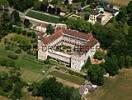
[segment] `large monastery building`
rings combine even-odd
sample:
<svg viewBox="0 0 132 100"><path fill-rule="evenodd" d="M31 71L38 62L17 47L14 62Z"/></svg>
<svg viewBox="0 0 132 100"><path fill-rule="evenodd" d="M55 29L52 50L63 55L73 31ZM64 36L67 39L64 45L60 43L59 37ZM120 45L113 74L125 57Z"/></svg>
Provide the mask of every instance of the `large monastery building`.
<svg viewBox="0 0 132 100"><path fill-rule="evenodd" d="M41 60L46 60L48 56L55 59L59 60L67 64L71 67L71 69L76 71L80 71L83 66L86 62L89 56L91 59L95 53L98 47L99 49L100 45L98 41L98 40L95 39L91 33L85 34L87 33L82 33L77 31L63 28L56 28L55 32L51 35L50 36L44 35L43 36L41 35L39 36L38 45L38 59Z"/></svg>

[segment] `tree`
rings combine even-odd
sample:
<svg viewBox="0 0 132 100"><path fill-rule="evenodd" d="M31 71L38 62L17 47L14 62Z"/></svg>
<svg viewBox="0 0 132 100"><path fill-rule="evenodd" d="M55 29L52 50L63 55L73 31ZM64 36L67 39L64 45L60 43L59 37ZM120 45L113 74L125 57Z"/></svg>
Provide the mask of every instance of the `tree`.
<svg viewBox="0 0 132 100"><path fill-rule="evenodd" d="M87 13L84 15L84 19L87 20L88 20L90 15L91 14Z"/></svg>
<svg viewBox="0 0 132 100"><path fill-rule="evenodd" d="M43 97L44 99L49 100L81 100L81 98L79 92L73 88L65 87L62 85L62 83L57 82L55 78L51 78L49 79L44 81L40 84L36 84L31 86L33 87L29 89L32 90L33 90L34 94L36 94Z"/></svg>
<svg viewBox="0 0 132 100"><path fill-rule="evenodd" d="M49 4L48 6L48 3L44 3L46 4L42 3L40 9L41 10L45 12L47 12Z"/></svg>
<svg viewBox="0 0 132 100"><path fill-rule="evenodd" d="M33 6L34 2L34 0L8 0L9 4L15 8L16 9L22 11L22 12L26 10L32 6Z"/></svg>
<svg viewBox="0 0 132 100"><path fill-rule="evenodd" d="M119 67L121 68L125 67L125 57L124 56L120 56L119 59Z"/></svg>
<svg viewBox="0 0 132 100"><path fill-rule="evenodd" d="M126 35L128 34L128 31L129 27L126 21L123 26L123 30Z"/></svg>
<svg viewBox="0 0 132 100"><path fill-rule="evenodd" d="M8 34L9 31L10 33L10 29L12 28L12 25L10 23L10 17L8 13L9 12L3 12L0 17L0 39L4 36Z"/></svg>
<svg viewBox="0 0 132 100"><path fill-rule="evenodd" d="M131 0L128 4L127 8L127 12L131 14L132 14L132 2Z"/></svg>
<svg viewBox="0 0 132 100"><path fill-rule="evenodd" d="M48 13L52 13L52 7L50 5L48 8Z"/></svg>
<svg viewBox="0 0 132 100"><path fill-rule="evenodd" d="M70 2L68 0L64 0L64 4L66 5Z"/></svg>
<svg viewBox="0 0 132 100"><path fill-rule="evenodd" d="M88 72L88 77L90 81L94 84L99 85L103 85L104 81L104 77L103 77L105 70L103 69L104 68L99 65L91 65L89 68L87 74Z"/></svg>
<svg viewBox="0 0 132 100"><path fill-rule="evenodd" d="M127 68L128 66L128 68L132 66L132 57L128 55L126 57L125 64Z"/></svg>
<svg viewBox="0 0 132 100"><path fill-rule="evenodd" d="M36 0L34 2L33 8L36 10L42 10L41 7L42 3L40 1Z"/></svg>
<svg viewBox="0 0 132 100"><path fill-rule="evenodd" d="M131 18L132 14L132 1L130 1L127 7L128 20L128 22L127 20L128 25L132 26L132 16Z"/></svg>
<svg viewBox="0 0 132 100"><path fill-rule="evenodd" d="M17 25L20 23L20 19L19 12L18 12L15 10L14 10L11 15L11 20L12 24Z"/></svg>
<svg viewBox="0 0 132 100"><path fill-rule="evenodd" d="M65 23L66 24L67 24L69 28L73 29L84 32L90 32L92 30L92 26L89 22L85 22L87 21L80 19L76 19L70 18L66 20Z"/></svg>
<svg viewBox="0 0 132 100"><path fill-rule="evenodd" d="M90 58L88 58L83 68L86 69L88 69L91 64Z"/></svg>
<svg viewBox="0 0 132 100"><path fill-rule="evenodd" d="M106 63L105 61L104 67L106 71L107 72L111 75L113 76L117 74L118 74L119 70L118 60L116 56L117 55L111 55L111 56L106 58Z"/></svg>
<svg viewBox="0 0 132 100"><path fill-rule="evenodd" d="M100 60L104 59L105 55L103 51L97 51L94 56L94 58Z"/></svg>
<svg viewBox="0 0 132 100"><path fill-rule="evenodd" d="M105 48L109 48L111 45L113 41L111 35L110 37L111 33L109 31L109 33L107 32L111 29L106 28L108 27L103 26L98 23L97 23L92 27L93 33L98 40L100 41L101 45L101 47Z"/></svg>
<svg viewBox="0 0 132 100"><path fill-rule="evenodd" d="M57 0L53 0L50 2L54 5L56 5L61 1Z"/></svg>
<svg viewBox="0 0 132 100"><path fill-rule="evenodd" d="M52 7L54 8L51 8L51 14L56 14L56 8Z"/></svg>
<svg viewBox="0 0 132 100"><path fill-rule="evenodd" d="M56 14L59 15L60 15L61 9L60 8L56 8Z"/></svg>
<svg viewBox="0 0 132 100"><path fill-rule="evenodd" d="M93 3L95 0L86 0L86 3L89 4Z"/></svg>
<svg viewBox="0 0 132 100"><path fill-rule="evenodd" d="M47 27L46 33L50 35L54 32L54 31L53 27L50 23Z"/></svg>
<svg viewBox="0 0 132 100"><path fill-rule="evenodd" d="M59 96L61 92L61 90L62 84L61 84L55 81L57 80L54 78L52 78L48 80L43 83L42 84L40 87L40 92L39 90L40 94L41 95L47 97L49 97L53 99L55 96L56 95L57 96L58 95Z"/></svg>
<svg viewBox="0 0 132 100"><path fill-rule="evenodd" d="M29 20L30 19L25 19L24 22L25 27L29 28L31 24Z"/></svg>
<svg viewBox="0 0 132 100"><path fill-rule="evenodd" d="M0 73L0 88L3 95L8 95L8 96L11 100L15 100L20 99L22 95L21 91L24 85L25 85L23 81L21 81L20 76L20 72L19 74L16 70L12 70L14 71L10 71L9 73L2 72L4 73Z"/></svg>
<svg viewBox="0 0 132 100"><path fill-rule="evenodd" d="M128 31L128 35L126 35L127 45L125 52L126 54L124 55L128 55L132 56L132 26L130 26Z"/></svg>
<svg viewBox="0 0 132 100"><path fill-rule="evenodd" d="M14 1L12 0L6 0L8 1L10 6L13 6L14 5Z"/></svg>
<svg viewBox="0 0 132 100"><path fill-rule="evenodd" d="M127 10L124 6L124 8L121 8L119 13L116 18L117 21L121 21L123 24L127 19Z"/></svg>

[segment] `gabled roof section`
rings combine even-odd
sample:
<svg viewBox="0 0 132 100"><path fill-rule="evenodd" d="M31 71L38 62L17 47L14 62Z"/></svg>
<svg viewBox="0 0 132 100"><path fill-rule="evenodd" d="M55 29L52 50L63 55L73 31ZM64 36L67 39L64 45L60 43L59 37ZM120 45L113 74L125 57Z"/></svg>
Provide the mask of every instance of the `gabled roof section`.
<svg viewBox="0 0 132 100"><path fill-rule="evenodd" d="M75 30L66 29L65 31L64 29L64 34L66 34L72 36L77 37L81 39L88 40L92 37L93 37L91 33L85 34L87 33L83 33Z"/></svg>
<svg viewBox="0 0 132 100"><path fill-rule="evenodd" d="M97 41L93 36L91 33L85 34L87 33L78 32L80 31L73 30L62 28L57 28L53 34L49 36L46 36L41 38L44 44L49 44L53 42L57 39L62 36L69 35L69 36L82 39L88 42L88 44L92 44L90 43L94 41L95 42L96 41L97 43Z"/></svg>
<svg viewBox="0 0 132 100"><path fill-rule="evenodd" d="M44 44L49 44L56 40L57 39L62 36L63 32L64 31L61 30L57 31L51 35L47 37L43 37L43 39L42 40Z"/></svg>

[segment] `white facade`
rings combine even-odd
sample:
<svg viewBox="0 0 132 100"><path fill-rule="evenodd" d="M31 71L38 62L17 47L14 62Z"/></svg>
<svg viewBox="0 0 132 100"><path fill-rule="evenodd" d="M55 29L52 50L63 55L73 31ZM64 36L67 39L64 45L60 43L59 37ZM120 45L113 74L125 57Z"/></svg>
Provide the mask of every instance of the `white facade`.
<svg viewBox="0 0 132 100"><path fill-rule="evenodd" d="M65 35L63 32L63 35L59 37L59 38L48 44L44 44L43 41L39 40L38 41L38 59L41 60L46 60L48 56L49 56L55 59L59 60L68 64L69 64L72 70L79 71L81 70L83 66L86 62L88 58L89 57L93 57L94 53L95 55L96 49L100 46L99 42L98 42L91 47L88 51L80 54L72 52L74 53L72 54L70 54L62 52L55 50L54 49L55 46L61 43L64 45L65 45L69 46L73 48L77 45L81 45L82 46L86 44L87 43L85 39L78 38L78 37L71 36ZM79 52L81 52L80 50Z"/></svg>

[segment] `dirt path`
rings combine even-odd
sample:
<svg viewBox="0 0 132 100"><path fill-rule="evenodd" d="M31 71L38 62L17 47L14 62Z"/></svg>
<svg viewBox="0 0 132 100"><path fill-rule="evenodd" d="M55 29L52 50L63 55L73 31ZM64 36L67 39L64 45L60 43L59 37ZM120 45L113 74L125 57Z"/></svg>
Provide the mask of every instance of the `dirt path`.
<svg viewBox="0 0 132 100"><path fill-rule="evenodd" d="M57 81L61 82L62 83L67 86L71 87L78 88L81 86L79 85L66 80L64 80L60 78L56 77Z"/></svg>

